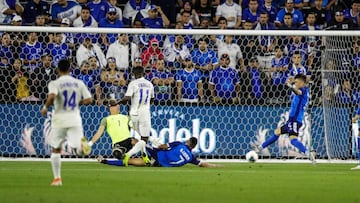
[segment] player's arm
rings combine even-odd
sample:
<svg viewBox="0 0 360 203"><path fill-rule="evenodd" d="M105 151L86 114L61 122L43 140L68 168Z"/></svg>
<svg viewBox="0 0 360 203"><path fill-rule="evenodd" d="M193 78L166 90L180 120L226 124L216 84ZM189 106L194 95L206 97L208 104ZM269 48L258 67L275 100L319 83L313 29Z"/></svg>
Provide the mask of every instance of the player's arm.
<svg viewBox="0 0 360 203"><path fill-rule="evenodd" d="M158 148L163 150L167 150L177 146L183 143L180 143L182 142L176 141L174 142L168 143L159 145Z"/></svg>
<svg viewBox="0 0 360 203"><path fill-rule="evenodd" d="M198 160L193 154L193 157L191 161L189 163L196 165L200 166L198 167L211 168L218 168L223 166L221 165L213 164L206 162Z"/></svg>
<svg viewBox="0 0 360 203"><path fill-rule="evenodd" d="M209 168L220 168L224 166L217 164L213 164L206 162L201 162L198 164L200 167Z"/></svg>
<svg viewBox="0 0 360 203"><path fill-rule="evenodd" d="M352 123L355 123L359 120L360 116L360 107L359 107L356 114L352 119Z"/></svg>
<svg viewBox="0 0 360 203"><path fill-rule="evenodd" d="M82 90L82 98L84 99L80 100L79 105L88 105L92 103L93 101L93 99L92 95L85 84L83 83L81 83L82 87L81 92Z"/></svg>
<svg viewBox="0 0 360 203"><path fill-rule="evenodd" d="M52 105L53 105L54 99L55 101L56 94L54 93L50 93L48 96L47 100L46 100L45 104L41 110L41 112L42 116L46 116L48 108Z"/></svg>
<svg viewBox="0 0 360 203"><path fill-rule="evenodd" d="M94 134L92 138L88 143L90 147L102 136L105 130L106 126L106 118L102 119L99 127L96 133Z"/></svg>
<svg viewBox="0 0 360 203"><path fill-rule="evenodd" d="M131 97L130 96L126 96L122 98L118 103L119 104L126 104L130 102L131 101Z"/></svg>
<svg viewBox="0 0 360 203"><path fill-rule="evenodd" d="M79 105L87 105L91 104L93 100L91 96L90 98L82 99L79 103Z"/></svg>
<svg viewBox="0 0 360 203"><path fill-rule="evenodd" d="M299 89L294 85L289 81L291 80L288 80L286 84L292 91L293 92L297 95L302 95L302 91Z"/></svg>
<svg viewBox="0 0 360 203"><path fill-rule="evenodd" d="M359 115L357 113L352 119L352 123L356 123L358 121L359 117Z"/></svg>

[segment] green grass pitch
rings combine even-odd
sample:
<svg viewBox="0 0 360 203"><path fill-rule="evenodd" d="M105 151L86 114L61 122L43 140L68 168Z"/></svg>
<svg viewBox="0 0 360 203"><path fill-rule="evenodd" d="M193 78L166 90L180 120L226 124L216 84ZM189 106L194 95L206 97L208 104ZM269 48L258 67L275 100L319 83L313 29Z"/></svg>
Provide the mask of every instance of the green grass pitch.
<svg viewBox="0 0 360 203"><path fill-rule="evenodd" d="M349 171L355 165L343 164L318 164L314 166L310 164L296 164L234 163L224 164L224 168L202 168L195 166L187 166L179 168L133 167L118 167L100 164L96 162L62 162L62 169L63 187L51 187L52 175L50 162L36 162L0 161L0 203L7 203L93 203L133 203L137 202L150 203L184 203L197 202L201 203L256 202L268 203L275 202L298 203L320 202L329 203L334 202L338 203L342 202L351 203L360 202L360 171Z"/></svg>

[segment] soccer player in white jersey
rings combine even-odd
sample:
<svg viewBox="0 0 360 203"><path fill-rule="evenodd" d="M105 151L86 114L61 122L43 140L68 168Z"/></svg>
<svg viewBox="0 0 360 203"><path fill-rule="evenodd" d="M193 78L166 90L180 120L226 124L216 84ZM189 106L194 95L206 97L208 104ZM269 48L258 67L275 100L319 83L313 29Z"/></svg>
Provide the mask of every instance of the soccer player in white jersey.
<svg viewBox="0 0 360 203"><path fill-rule="evenodd" d="M46 117L48 109L51 105L54 105L54 112L52 116L52 126L49 142L52 148L51 158L50 156L54 179L51 185L54 186L62 186L61 171L61 147L66 138L70 147L74 148L78 155L88 155L91 149L88 145L83 133L82 120L80 114L79 105L84 104L84 105L92 103L92 96L85 84L81 81L70 76L70 63L66 60L60 60L57 69L59 78L49 83L48 88L48 95L46 103L41 110L41 114Z"/></svg>
<svg viewBox="0 0 360 203"><path fill-rule="evenodd" d="M138 132L143 140L148 141L148 140L154 144L156 144L156 139L154 139L150 136L151 126L150 105L153 101L154 97L154 87L152 83L144 78L144 68L140 66L135 66L132 71L135 77L135 80L131 81L128 86L127 92L125 93L125 97L118 103L125 104L129 101L131 101L131 104L129 114L131 119L133 123L133 127L136 132Z"/></svg>

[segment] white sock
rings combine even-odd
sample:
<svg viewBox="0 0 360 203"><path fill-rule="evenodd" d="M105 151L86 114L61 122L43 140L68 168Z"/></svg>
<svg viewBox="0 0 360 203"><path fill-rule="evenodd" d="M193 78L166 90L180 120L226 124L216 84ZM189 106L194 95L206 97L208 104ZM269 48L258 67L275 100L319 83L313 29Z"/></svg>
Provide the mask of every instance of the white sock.
<svg viewBox="0 0 360 203"><path fill-rule="evenodd" d="M54 177L55 178L61 178L61 157L60 153L51 153L51 158L50 156L52 169Z"/></svg>
<svg viewBox="0 0 360 203"><path fill-rule="evenodd" d="M146 145L146 144L143 140L139 140L132 148L127 154L129 155L129 157L133 156L133 155L138 153L139 152L144 150Z"/></svg>
<svg viewBox="0 0 360 203"><path fill-rule="evenodd" d="M152 146L156 148L162 144L159 138L156 138L152 136L150 136L149 135L148 140L151 142Z"/></svg>

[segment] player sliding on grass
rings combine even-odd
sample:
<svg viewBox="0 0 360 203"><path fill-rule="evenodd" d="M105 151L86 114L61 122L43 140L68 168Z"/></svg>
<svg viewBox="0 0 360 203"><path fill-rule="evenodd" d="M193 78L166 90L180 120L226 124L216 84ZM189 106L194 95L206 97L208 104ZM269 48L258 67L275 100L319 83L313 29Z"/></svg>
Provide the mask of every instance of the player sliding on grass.
<svg viewBox="0 0 360 203"><path fill-rule="evenodd" d="M115 158L120 159L125 166L127 166L129 158L134 155L141 151L142 153L142 159L145 165L150 165L150 161L145 151L146 143L142 140L138 140L134 138L130 137L130 132L129 128L132 127L132 123L128 116L120 114L119 113L120 108L118 104L114 101L110 101L108 105L110 113L110 115L102 119L99 127L96 133L89 142L88 145L91 146L101 137L106 129L112 141L113 154Z"/></svg>
<svg viewBox="0 0 360 203"><path fill-rule="evenodd" d="M180 142L173 142L165 144L160 145L158 148L146 147L148 153L153 162L152 164L153 166L172 167L179 167L189 163L203 167L221 167L221 165L211 164L206 162L200 161L193 155L191 151L197 144L197 138L192 137L184 143ZM96 158L100 163L119 166L124 166L121 160L107 160L100 156ZM140 158L130 158L128 162L129 165L140 166L145 166L144 161Z"/></svg>
<svg viewBox="0 0 360 203"><path fill-rule="evenodd" d="M309 89L306 85L306 81L307 79L305 75L301 74L297 74L294 79L294 85L287 81L287 85L293 92L291 96L292 99L288 121L281 127L276 129L274 134L265 141L265 142L258 146L255 146L255 151L259 152L276 141L277 141L280 135L287 133L289 136L291 144L300 150L304 154L308 156L314 165L316 163L315 158L315 151L310 151L297 139L299 132L299 130L302 125L302 121L304 117L304 112L308 102L309 98Z"/></svg>
<svg viewBox="0 0 360 203"><path fill-rule="evenodd" d="M357 142L358 140L357 144L358 143L357 145L358 153L359 164L355 167L351 168L351 170L360 170L360 127L358 130ZM356 114L352 119L353 124L354 123L358 122L358 121L360 117L360 107L359 107Z"/></svg>
<svg viewBox="0 0 360 203"><path fill-rule="evenodd" d="M60 60L57 69L59 78L53 81L48 84L48 97L45 104L41 110L41 114L46 117L47 113L47 109L52 105L54 105L54 112L52 115L52 121L51 132L49 138L49 142L52 148L52 152L50 158L54 179L51 185L54 186L62 186L61 171L61 150L62 144L66 139L69 145L74 149L78 155L89 155L92 149L87 145L87 141L83 133L82 121L79 108L79 104L88 104L92 103L92 96L87 87L83 82L70 76L70 63L66 60Z"/></svg>

